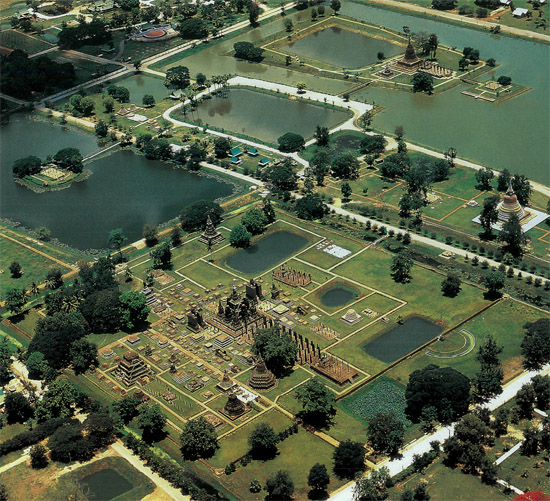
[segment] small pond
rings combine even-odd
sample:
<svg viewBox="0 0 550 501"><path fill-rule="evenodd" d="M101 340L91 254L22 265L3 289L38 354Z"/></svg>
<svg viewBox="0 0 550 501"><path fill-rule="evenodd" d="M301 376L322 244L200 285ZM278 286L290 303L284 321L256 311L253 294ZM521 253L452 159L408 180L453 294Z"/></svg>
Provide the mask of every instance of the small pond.
<svg viewBox="0 0 550 501"><path fill-rule="evenodd" d="M87 497L92 500L111 500L129 491L133 488L132 484L122 476L115 469L103 469L85 477L79 482L89 490Z"/></svg>
<svg viewBox="0 0 550 501"><path fill-rule="evenodd" d="M343 306L352 302L360 295L360 291L351 287L343 285L334 285L320 295L320 302L325 306L331 308Z"/></svg>
<svg viewBox="0 0 550 501"><path fill-rule="evenodd" d="M362 347L366 353L386 363L391 363L406 355L420 346L436 337L443 329L439 326L420 317L411 317L402 324L397 326L367 343Z"/></svg>
<svg viewBox="0 0 550 501"><path fill-rule="evenodd" d="M227 260L227 265L234 269L243 273L254 274L261 272L273 267L278 263L288 258L298 251L306 246L308 242L306 238L292 232L284 230L281 230L261 238L253 245L246 249L243 249L230 256Z"/></svg>
<svg viewBox="0 0 550 501"><path fill-rule="evenodd" d="M366 136L362 135L344 134L346 135L340 135L333 139L331 137L331 148L340 153L349 150L356 154L359 150L362 139Z"/></svg>
<svg viewBox="0 0 550 501"><path fill-rule="evenodd" d="M403 48L394 44L352 31L334 26L317 31L284 46L283 50L296 55L318 60L339 68L360 68L378 62L378 53L382 52L386 58L405 52Z"/></svg>
<svg viewBox="0 0 550 501"><path fill-rule="evenodd" d="M289 131L302 135L306 139L312 137L317 125L332 128L348 118L348 113L342 110L327 108L304 101L290 99L246 89L230 89L227 93L220 94L202 102L193 113L194 120L202 124L207 124L230 131L243 134L273 143L277 143L277 138ZM185 120L183 114L179 112L177 118Z"/></svg>

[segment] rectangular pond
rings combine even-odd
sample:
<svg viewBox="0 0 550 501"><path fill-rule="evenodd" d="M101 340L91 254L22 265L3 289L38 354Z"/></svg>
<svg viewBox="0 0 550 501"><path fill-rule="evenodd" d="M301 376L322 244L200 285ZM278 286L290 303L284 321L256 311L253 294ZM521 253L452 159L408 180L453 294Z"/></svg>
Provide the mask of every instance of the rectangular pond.
<svg viewBox="0 0 550 501"><path fill-rule="evenodd" d="M301 135L306 139L312 137L317 125L332 128L352 116L342 109L334 109L310 102L299 100L291 100L286 97L267 94L248 89L234 88L204 101L199 105L192 115L188 112L189 119L193 118L195 122L208 125L257 138L261 140L273 143L277 143L277 138L287 132L293 132ZM177 112L177 119L186 120L182 112Z"/></svg>
<svg viewBox="0 0 550 501"><path fill-rule="evenodd" d="M157 225L176 217L184 207L200 200L213 200L230 196L234 189L233 185L212 177L200 176L164 162L149 160L128 150L120 150L85 166L94 173L85 181L76 183L64 190L42 193L36 193L15 183L12 173L12 164L16 159L29 155L35 155L43 159L49 154L54 154L61 148L72 146L78 148L84 156L100 149L93 136L44 121L27 119L23 116L15 116L10 123L2 128L0 201L0 216L20 223L29 228L46 227L50 229L53 237L80 249L108 247L108 235L111 229L121 227L130 242L141 238L143 226L147 224Z"/></svg>
<svg viewBox="0 0 550 501"><path fill-rule="evenodd" d="M287 259L308 245L308 239L293 232L284 230L280 230L260 238L256 243L229 256L226 262L228 266L242 273L251 274L257 274L275 266L278 263Z"/></svg>
<svg viewBox="0 0 550 501"><path fill-rule="evenodd" d="M114 499L131 490L134 486L130 482L115 470L110 469L103 469L97 472L84 477L80 482L87 491L87 497L91 500L105 501Z"/></svg>
<svg viewBox="0 0 550 501"><path fill-rule="evenodd" d="M410 317L401 325L397 326L382 334L373 340L363 345L362 349L371 356L386 363L391 363L397 360L436 337L443 329L439 326L420 317Z"/></svg>
<svg viewBox="0 0 550 501"><path fill-rule="evenodd" d="M315 32L284 45L281 50L292 54L318 60L336 67L349 69L360 68L378 62L378 53L382 52L386 58L405 52L403 48L395 44L336 26L332 26Z"/></svg>

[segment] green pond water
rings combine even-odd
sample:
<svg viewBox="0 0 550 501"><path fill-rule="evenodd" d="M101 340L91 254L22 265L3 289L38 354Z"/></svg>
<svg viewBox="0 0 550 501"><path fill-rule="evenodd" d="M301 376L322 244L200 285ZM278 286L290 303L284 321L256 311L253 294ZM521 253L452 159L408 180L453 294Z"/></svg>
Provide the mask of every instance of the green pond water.
<svg viewBox="0 0 550 501"><path fill-rule="evenodd" d="M420 317L411 317L402 324L397 326L362 346L362 348L367 354L386 363L391 363L406 355L423 344L435 338L443 329L439 326Z"/></svg>
<svg viewBox="0 0 550 501"><path fill-rule="evenodd" d="M194 113L195 119L202 123L255 137L261 140L276 143L278 137L289 131L299 134L306 138L312 137L317 125L325 126L331 128L348 118L348 113L337 109L331 109L298 100L291 100L287 98L270 95L247 89L230 89L227 93L218 95L202 102Z"/></svg>
<svg viewBox="0 0 550 501"><path fill-rule="evenodd" d="M234 186L215 179L194 174L162 162L149 160L128 150L119 151L86 165L93 173L86 181L75 183L69 188L59 191L38 194L15 183L12 174L12 163L21 156L34 155L43 158L69 146L79 148L83 155L87 155L99 149L94 137L72 129L66 129L45 121L30 120L18 115L7 125L2 128L2 147L0 153L1 176L0 191L0 217L17 221L30 228L45 226L52 231L52 235L68 245L83 249L108 247L108 235L111 229L121 227L130 242L140 238L144 224L158 224L176 217L184 207L200 200L213 200L231 195Z"/></svg>
<svg viewBox="0 0 550 501"><path fill-rule="evenodd" d="M261 272L273 267L278 263L288 258L298 251L306 246L308 242L306 238L292 232L284 230L281 230L260 238L255 244L246 249L242 249L229 257L226 262L228 266L243 273L254 274Z"/></svg>
<svg viewBox="0 0 550 501"><path fill-rule="evenodd" d="M170 93L166 87L164 86L163 79L141 74L137 75L133 75L127 78L115 82L116 85L126 87L130 93L130 102L135 104L141 106L143 96L147 94L152 95L157 103L168 97Z"/></svg>
<svg viewBox="0 0 550 501"><path fill-rule="evenodd" d="M360 292L353 288L341 285L336 285L326 291L320 296L320 300L323 305L330 308L343 306L352 302L359 296Z"/></svg>
<svg viewBox="0 0 550 501"><path fill-rule="evenodd" d="M378 62L377 53L382 52L387 58L403 52L403 48L394 44L335 26L318 31L285 45L282 50L298 56L302 56L327 63L336 67L350 69L363 67Z"/></svg>
<svg viewBox="0 0 550 501"><path fill-rule="evenodd" d="M355 152L360 149L360 144L365 135L360 135L344 134L346 135L341 135L333 139L331 137L331 148L338 152L342 152L347 150L351 150Z"/></svg>
<svg viewBox="0 0 550 501"><path fill-rule="evenodd" d="M115 470L111 469L104 469L84 477L80 482L88 491L88 498L92 500L104 501L111 500L129 491L133 488L133 485Z"/></svg>

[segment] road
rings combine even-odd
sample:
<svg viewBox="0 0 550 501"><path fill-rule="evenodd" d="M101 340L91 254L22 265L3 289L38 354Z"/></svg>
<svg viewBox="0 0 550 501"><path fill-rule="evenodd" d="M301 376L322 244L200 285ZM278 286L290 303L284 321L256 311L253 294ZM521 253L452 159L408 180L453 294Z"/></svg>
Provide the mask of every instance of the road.
<svg viewBox="0 0 550 501"><path fill-rule="evenodd" d="M419 13L434 17L438 17L449 20L455 21L461 23L489 29L499 25L502 33L507 33L527 38L550 42L550 36L532 31L503 25L496 22L489 22L443 11L427 8L414 4L408 3L404 1L388 0L369 0L370 3L377 4L384 6L388 6L413 13Z"/></svg>
<svg viewBox="0 0 550 501"><path fill-rule="evenodd" d="M421 454L430 450L430 442L437 440L442 442L454 434L454 425L442 427L430 435L426 435L408 446L402 452L402 457L396 460L381 462L376 468L384 466L388 468L392 477L396 475L412 464L414 455ZM504 385L502 394L492 399L482 406L492 411L512 399L523 385L531 381L532 378L538 374L545 375L550 374L550 364L548 364L540 371L532 371L526 372ZM353 490L356 483L351 483L335 493L329 498L334 501L347 501L353 499Z"/></svg>

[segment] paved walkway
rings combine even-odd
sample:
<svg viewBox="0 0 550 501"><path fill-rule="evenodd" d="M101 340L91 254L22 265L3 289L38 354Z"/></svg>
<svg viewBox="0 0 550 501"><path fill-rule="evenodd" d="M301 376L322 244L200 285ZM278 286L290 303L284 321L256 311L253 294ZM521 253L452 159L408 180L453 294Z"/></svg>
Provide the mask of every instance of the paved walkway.
<svg viewBox="0 0 550 501"><path fill-rule="evenodd" d="M392 461L388 460L379 464L378 468L384 466L388 468L392 477L396 475L412 464L414 455L419 455L429 451L431 447L430 442L437 440L442 442L453 435L455 425L453 424L448 426L440 428L430 435L426 435L408 446L403 450L401 458ZM539 374L545 375L550 373L550 364L548 364L540 371L530 371L522 374L505 385L501 394L482 406L492 411L501 406L513 398L524 384L529 383L533 377ZM347 501L353 499L353 490L356 482L353 482L333 494L330 499L336 501Z"/></svg>

